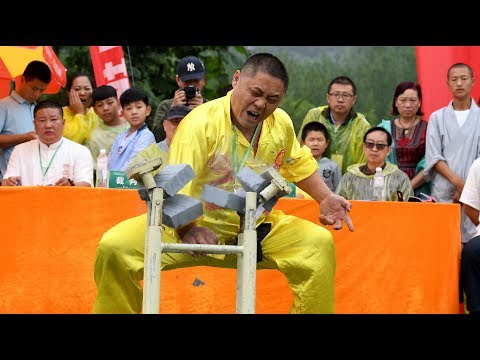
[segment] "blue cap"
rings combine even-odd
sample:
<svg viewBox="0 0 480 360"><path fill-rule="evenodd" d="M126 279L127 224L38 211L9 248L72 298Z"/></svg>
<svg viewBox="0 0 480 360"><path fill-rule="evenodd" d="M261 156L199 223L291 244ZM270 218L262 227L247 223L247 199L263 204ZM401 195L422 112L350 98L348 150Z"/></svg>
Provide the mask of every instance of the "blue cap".
<svg viewBox="0 0 480 360"><path fill-rule="evenodd" d="M200 80L205 78L205 68L203 62L198 58L194 56L186 56L180 60L177 69L177 75L180 77L181 81L185 82L189 80L196 79Z"/></svg>

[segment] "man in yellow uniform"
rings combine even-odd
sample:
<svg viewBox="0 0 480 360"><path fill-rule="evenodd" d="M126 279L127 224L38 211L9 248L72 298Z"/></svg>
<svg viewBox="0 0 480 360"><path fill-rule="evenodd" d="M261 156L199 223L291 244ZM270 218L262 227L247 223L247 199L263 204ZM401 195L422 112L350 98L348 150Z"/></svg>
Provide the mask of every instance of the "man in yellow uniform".
<svg viewBox="0 0 480 360"><path fill-rule="evenodd" d="M246 165L259 173L274 165L283 177L311 195L320 205L320 221L325 225L333 225L334 229L341 229L344 220L351 232L354 227L348 215L351 205L347 200L331 192L317 172L318 164L307 147L301 147L296 139L291 118L279 107L288 87L288 74L282 62L271 54L257 53L247 59L241 70L236 71L232 80L233 89L224 96L194 108L180 123L170 146L167 164L188 164L194 169L195 177L179 192L199 199L205 184L213 185L228 191L234 191L240 187L234 176ZM261 214L256 224L270 229L261 243L262 259L257 265L259 269L277 269L284 273L294 296L291 313L334 313L335 248L331 233L323 227L308 221L275 210ZM94 274L98 292L94 306L94 313L139 313L142 309L142 289L140 282L143 276L146 214L122 222L106 232L97 247ZM204 213L201 218L177 230L165 228L161 241L197 244L234 244L240 229L240 217L235 211L222 208L204 201ZM215 255L179 253L162 253L162 270L193 266L236 267L236 255Z"/></svg>

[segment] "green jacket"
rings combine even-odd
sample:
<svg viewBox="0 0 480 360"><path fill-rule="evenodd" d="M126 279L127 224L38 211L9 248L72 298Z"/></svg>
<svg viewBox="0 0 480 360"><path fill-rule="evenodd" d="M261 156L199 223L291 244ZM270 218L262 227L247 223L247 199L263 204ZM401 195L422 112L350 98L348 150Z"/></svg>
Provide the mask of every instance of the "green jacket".
<svg viewBox="0 0 480 360"><path fill-rule="evenodd" d="M330 142L323 156L331 159L337 163L342 170L342 174L346 173L348 166L359 163L365 162L363 150L363 138L366 131L371 128L371 125L361 113L352 111L347 121L337 128L328 120L330 111L329 105L317 107L310 110L305 117L297 136L297 140L301 141L301 134L304 126L310 122L317 121L325 125L330 135Z"/></svg>
<svg viewBox="0 0 480 360"><path fill-rule="evenodd" d="M167 116L168 111L173 103L173 98L169 99L165 99L158 105L152 124L152 130L151 130L155 137L156 142L160 142L166 138L166 134L163 128L163 120L165 120Z"/></svg>
<svg viewBox="0 0 480 360"><path fill-rule="evenodd" d="M373 179L374 175L366 175L360 171L360 167L366 164L363 163L349 166L347 173L343 176L337 189L336 193L344 197L348 200L371 200L373 185ZM405 202L409 197L413 196L413 192L408 175L399 169L398 166L387 161L385 167L382 171L385 179L385 193L387 200L385 201L398 201L397 191L401 192Z"/></svg>

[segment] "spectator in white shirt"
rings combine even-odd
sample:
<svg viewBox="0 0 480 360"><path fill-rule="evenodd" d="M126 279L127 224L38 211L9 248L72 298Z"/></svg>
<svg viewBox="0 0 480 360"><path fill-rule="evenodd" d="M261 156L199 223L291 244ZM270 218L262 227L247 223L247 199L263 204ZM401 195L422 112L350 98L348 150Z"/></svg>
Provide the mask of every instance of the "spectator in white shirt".
<svg viewBox="0 0 480 360"><path fill-rule="evenodd" d="M65 123L62 106L53 101L45 100L38 103L34 110L34 126L38 138L18 145L14 149L9 160L7 170L3 178L2 185L9 186L33 186L37 185L50 186L80 186L91 187L93 183L93 161L90 151L84 146L74 142L62 136Z"/></svg>

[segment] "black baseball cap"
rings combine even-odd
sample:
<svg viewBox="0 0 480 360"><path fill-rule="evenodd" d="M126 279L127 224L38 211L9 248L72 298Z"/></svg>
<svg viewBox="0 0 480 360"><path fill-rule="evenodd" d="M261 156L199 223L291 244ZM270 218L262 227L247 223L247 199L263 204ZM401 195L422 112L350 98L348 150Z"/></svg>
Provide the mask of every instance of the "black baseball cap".
<svg viewBox="0 0 480 360"><path fill-rule="evenodd" d="M177 74L183 82L194 79L205 79L205 68L203 62L198 58L194 56L186 56L180 60L177 69Z"/></svg>
<svg viewBox="0 0 480 360"><path fill-rule="evenodd" d="M185 117L191 110L192 109L188 106L182 105L175 105L177 106L173 106L168 110L167 115L167 120L172 120Z"/></svg>

